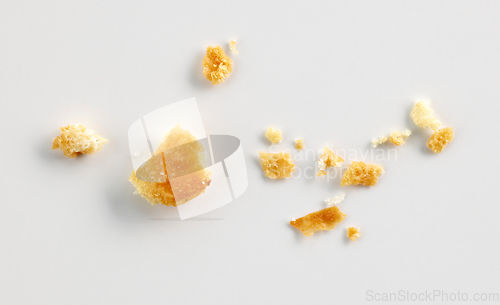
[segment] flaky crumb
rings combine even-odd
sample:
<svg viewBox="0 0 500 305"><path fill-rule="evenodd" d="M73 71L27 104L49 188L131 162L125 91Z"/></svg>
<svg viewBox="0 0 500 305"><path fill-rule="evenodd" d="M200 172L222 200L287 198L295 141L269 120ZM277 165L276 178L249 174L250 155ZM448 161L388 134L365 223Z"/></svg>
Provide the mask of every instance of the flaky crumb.
<svg viewBox="0 0 500 305"><path fill-rule="evenodd" d="M282 132L279 130L272 127L269 127L266 132L265 135L268 140L272 142L272 144L276 144L282 141Z"/></svg>
<svg viewBox="0 0 500 305"><path fill-rule="evenodd" d="M315 232L325 230L331 230L335 228L337 224L341 223L345 219L347 215L341 212L337 206L332 206L313 213L307 214L306 216L290 221L290 225L302 231L303 234L309 237L313 235Z"/></svg>
<svg viewBox="0 0 500 305"><path fill-rule="evenodd" d="M446 127L435 131L428 141L427 145L432 151L436 153L440 153L448 143L450 143L453 139L453 128L449 127Z"/></svg>
<svg viewBox="0 0 500 305"><path fill-rule="evenodd" d="M101 149L104 144L108 142L108 140L96 134L93 130L89 129L82 125L77 124L73 125L69 125L60 128L62 134L53 139L52 150L61 149L66 157L74 158L79 155L84 154L93 154Z"/></svg>
<svg viewBox="0 0 500 305"><path fill-rule="evenodd" d="M354 241L355 240L361 236L361 234L358 228L353 227L349 227L347 231L347 234L350 240Z"/></svg>
<svg viewBox="0 0 500 305"><path fill-rule="evenodd" d="M390 141L394 144L398 146L399 146L405 143L405 139L411 135L411 131L407 129L406 130L401 132L397 131L392 132L390 135Z"/></svg>
<svg viewBox="0 0 500 305"><path fill-rule="evenodd" d="M304 145L303 139L299 139L295 141L295 145L296 149L300 151L301 150L305 148L305 143Z"/></svg>
<svg viewBox="0 0 500 305"><path fill-rule="evenodd" d="M259 152L259 156L262 168L264 173L268 178L273 179L279 179L286 178L290 177L292 172L295 170L295 166L289 153L269 153Z"/></svg>
<svg viewBox="0 0 500 305"><path fill-rule="evenodd" d="M373 138L372 141L372 146L375 147L384 143L387 142L388 138L386 136L382 136L382 137L379 138L381 139Z"/></svg>
<svg viewBox="0 0 500 305"><path fill-rule="evenodd" d="M211 81L213 85L221 84L227 76L232 72L232 60L228 57L220 46L209 46L207 49L206 54L203 60L203 73L207 79L207 80Z"/></svg>
<svg viewBox="0 0 500 305"><path fill-rule="evenodd" d="M384 173L382 165L367 164L362 161L352 161L350 167L345 171L341 181L341 186L353 185L357 185L374 186L377 182L378 178Z"/></svg>
<svg viewBox="0 0 500 305"><path fill-rule="evenodd" d="M230 40L230 49L234 54L238 54L239 53L236 49L236 41L232 40Z"/></svg>
<svg viewBox="0 0 500 305"><path fill-rule="evenodd" d="M434 117L433 113L433 109L431 109L428 103L423 101L418 101L412 110L410 115L416 125L425 128L430 126L432 130L436 130L440 127L441 123Z"/></svg>
<svg viewBox="0 0 500 305"><path fill-rule="evenodd" d="M317 176L323 176L327 174L326 169L332 167L336 167L341 166L339 165L345 161L340 157L341 156L336 155L327 147L325 147L322 155L318 161L318 171Z"/></svg>
<svg viewBox="0 0 500 305"><path fill-rule="evenodd" d="M345 194L340 194L342 195L334 196L333 198L329 198L325 200L327 207L331 207L338 204L344 200L345 196Z"/></svg>

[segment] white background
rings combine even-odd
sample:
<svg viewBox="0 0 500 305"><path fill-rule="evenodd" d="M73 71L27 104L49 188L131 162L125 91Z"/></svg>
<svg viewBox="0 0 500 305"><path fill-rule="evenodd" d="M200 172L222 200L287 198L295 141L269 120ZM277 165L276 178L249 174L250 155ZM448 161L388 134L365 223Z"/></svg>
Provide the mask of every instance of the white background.
<svg viewBox="0 0 500 305"><path fill-rule="evenodd" d="M369 289L376 293L436 290L448 292L500 293L498 172L499 166L498 146L500 87L500 1L196 1L19 1L0 2L0 82L2 157L0 232L0 301L7 304L364 304ZM169 103L196 96L208 134L233 134L241 139L248 167L249 189L238 200L197 220L177 221L177 209L161 206L153 207L134 193L128 178L132 170L127 141L127 128L138 118ZM397 159L380 161L387 172L375 187L340 187L339 178L330 180L303 177L274 182L263 177L256 152L271 149L262 136L269 125L283 129L284 141L276 148L293 151L293 140L302 136L308 149L320 150L328 142L336 149L368 151L370 138L408 127L415 133L397 150ZM71 159L49 148L60 126L78 123L86 125L111 141L97 155ZM413 103L420 98L430 99L440 121L455 129L455 140L438 156L424 147L431 130L418 129L408 117ZM349 216L334 231L320 232L309 238L289 226L288 221L324 207L324 199L345 192L347 197L340 207ZM228 81L215 87L203 77L201 63L207 45L220 44L227 50L230 37L238 40L239 55L230 54L235 68ZM345 239L347 226L360 226L363 236L354 243ZM312 159L295 162L299 170L316 164Z"/></svg>

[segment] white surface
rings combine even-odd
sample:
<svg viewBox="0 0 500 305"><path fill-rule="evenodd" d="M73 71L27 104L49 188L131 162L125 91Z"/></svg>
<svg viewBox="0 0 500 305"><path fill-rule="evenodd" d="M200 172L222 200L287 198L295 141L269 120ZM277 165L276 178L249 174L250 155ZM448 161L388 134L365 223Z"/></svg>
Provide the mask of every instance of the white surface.
<svg viewBox="0 0 500 305"><path fill-rule="evenodd" d="M441 290L448 292L500 292L498 174L498 146L500 82L500 1L254 1L250 2L166 1L50 1L4 1L0 3L0 81L2 160L0 231L0 298L4 304L285 304L364 304L367 290L378 292ZM248 191L231 204L204 216L205 220L177 221L176 208L153 207L136 195L128 177L132 169L126 131L137 118L163 106L195 95L208 134L230 134L239 137L245 150L249 179ZM411 129L414 133L397 152L397 160L381 161L387 172L375 188L340 188L339 180L297 178L284 181L265 180L257 160L257 151L269 149L262 136L269 125L282 129L285 138L279 147L293 150L293 141L302 136L307 147L319 150L328 142L336 148L368 150L371 139L395 129ZM49 148L60 126L81 122L111 140L99 154L76 159L63 158L62 153ZM407 116L417 98L428 98L444 126L454 126L456 138L441 155L430 154L424 144L430 133L417 128ZM290 219L324 207L324 199L346 192L346 200L338 205L349 217L336 229L306 238L287 224ZM201 60L209 44L227 45L229 38L236 38L239 55L230 54L235 68L227 82L214 87L201 76ZM360 226L363 236L353 244L345 238L347 226ZM314 160L295 162L298 169L316 165Z"/></svg>

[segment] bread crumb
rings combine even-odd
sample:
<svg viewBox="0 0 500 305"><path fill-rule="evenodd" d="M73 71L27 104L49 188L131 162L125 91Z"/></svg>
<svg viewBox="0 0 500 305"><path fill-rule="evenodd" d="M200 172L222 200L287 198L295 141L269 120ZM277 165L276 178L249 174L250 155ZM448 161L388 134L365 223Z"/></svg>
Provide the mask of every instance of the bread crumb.
<svg viewBox="0 0 500 305"><path fill-rule="evenodd" d="M291 177L291 173L295 171L295 166L293 162L289 153L269 153L259 152L259 156L262 168L264 173L268 178L273 179L279 179Z"/></svg>
<svg viewBox="0 0 500 305"><path fill-rule="evenodd" d="M429 127L435 131L440 127L441 123L434 117L433 113L433 109L431 109L428 102L418 101L413 108L410 115L416 125L424 128Z"/></svg>
<svg viewBox="0 0 500 305"><path fill-rule="evenodd" d="M159 167L154 165L148 168L149 171L162 171L161 173L151 172L151 176L163 175L167 181L163 182L149 182L138 179L136 175L136 171L133 171L129 179L136 189L136 192L153 205L162 204L169 206L177 206L185 203L195 198L204 193L206 188L211 184L211 172L205 168L206 163L203 145L187 130L182 129L181 125L177 125L167 133L155 152L151 160L155 157L161 161ZM169 173L176 178L174 186L171 184L166 168L176 168L175 173ZM161 158L156 157L161 154Z"/></svg>
<svg viewBox="0 0 500 305"><path fill-rule="evenodd" d="M325 230L331 230L335 228L337 224L341 223L345 219L347 215L341 212L337 206L331 206L333 207L328 207L319 211L308 214L306 216L290 221L290 225L302 231L303 234L309 237L313 235L315 232Z"/></svg>
<svg viewBox="0 0 500 305"><path fill-rule="evenodd" d="M378 178L384 173L383 167L381 165L367 164L362 161L352 161L350 167L345 171L341 181L341 186L353 185L357 185L374 186L377 182Z"/></svg>
<svg viewBox="0 0 500 305"><path fill-rule="evenodd" d="M101 149L104 144L108 143L108 140L96 134L93 130L89 129L82 125L76 124L72 125L68 125L60 128L62 134L53 139L52 148L54 150L61 149L66 157L74 158L79 155L84 154L93 154Z"/></svg>
<svg viewBox="0 0 500 305"><path fill-rule="evenodd" d="M436 153L440 153L448 143L450 143L453 139L453 128L449 127L447 127L435 131L428 141L427 145L432 151Z"/></svg>
<svg viewBox="0 0 500 305"><path fill-rule="evenodd" d="M386 142L387 142L388 138L386 136L382 136L380 139L374 138L372 140L372 145L374 148Z"/></svg>
<svg viewBox="0 0 500 305"><path fill-rule="evenodd" d="M213 85L217 85L223 82L225 78L229 76L232 71L232 60L228 57L220 46L209 46L207 49L206 54L203 60L203 73L207 79L207 80L211 81Z"/></svg>
<svg viewBox="0 0 500 305"><path fill-rule="evenodd" d="M347 233L348 236L350 240L354 241L355 240L361 236L361 234L358 228L353 227L349 227Z"/></svg>
<svg viewBox="0 0 500 305"><path fill-rule="evenodd" d="M336 155L327 147L325 147L323 153L318 162L318 171L317 176L323 176L327 174L326 169L332 167L337 167L341 165L339 164L344 162L344 161L341 157Z"/></svg>
<svg viewBox="0 0 500 305"><path fill-rule="evenodd" d="M230 40L230 49L234 54L238 54L239 53L236 49L236 41L232 40Z"/></svg>
<svg viewBox="0 0 500 305"><path fill-rule="evenodd" d="M329 198L325 200L327 207L331 207L338 204L344 200L345 196L345 194L340 194L342 195L334 196L333 198Z"/></svg>
<svg viewBox="0 0 500 305"><path fill-rule="evenodd" d="M408 137L411 135L411 131L407 129L406 130L401 132L397 131L392 132L390 135L390 141L394 144L398 146L399 146L405 143L404 139Z"/></svg>
<svg viewBox="0 0 500 305"><path fill-rule="evenodd" d="M305 148L305 143L304 145L303 139L299 139L295 141L295 145L296 149L300 151L301 150Z"/></svg>
<svg viewBox="0 0 500 305"><path fill-rule="evenodd" d="M276 144L282 141L282 132L279 130L272 127L269 127L266 132L265 135L268 140L272 142L272 144Z"/></svg>

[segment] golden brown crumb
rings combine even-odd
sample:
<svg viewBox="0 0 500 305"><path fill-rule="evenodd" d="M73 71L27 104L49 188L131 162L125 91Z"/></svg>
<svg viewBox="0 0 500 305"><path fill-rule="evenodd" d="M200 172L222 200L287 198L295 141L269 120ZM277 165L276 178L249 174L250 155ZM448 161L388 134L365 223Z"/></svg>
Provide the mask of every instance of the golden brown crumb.
<svg viewBox="0 0 500 305"><path fill-rule="evenodd" d="M203 66L204 68L203 73L208 80L212 82L213 86L222 83L227 76L232 72L232 60L228 57L220 46L208 46L206 54L203 60Z"/></svg>
<svg viewBox="0 0 500 305"><path fill-rule="evenodd" d="M317 176L323 176L327 174L326 170L327 168L340 166L340 163L343 163L344 161L341 157L336 155L327 147L325 147L324 150L323 154L320 158L318 162L318 166L319 170L317 174Z"/></svg>
<svg viewBox="0 0 500 305"><path fill-rule="evenodd" d="M282 132L279 130L272 127L269 127L266 132L265 135L266 136L268 140L272 142L272 144L276 144L280 142L282 139Z"/></svg>
<svg viewBox="0 0 500 305"><path fill-rule="evenodd" d="M372 140L372 146L375 147L384 143L387 142L388 138L386 136L382 136L380 139L374 138Z"/></svg>
<svg viewBox="0 0 500 305"><path fill-rule="evenodd" d="M96 134L93 130L89 129L82 125L77 124L73 125L69 125L60 128L62 134L53 139L52 149L55 150L60 148L66 157L74 158L81 154L93 154L101 149L104 144L108 142L108 140Z"/></svg>
<svg viewBox="0 0 500 305"><path fill-rule="evenodd" d="M347 233L348 237L353 241L360 237L361 235L361 234L358 228L353 227L349 227Z"/></svg>
<svg viewBox="0 0 500 305"><path fill-rule="evenodd" d="M136 175L136 170L132 172L129 181L135 186L137 193L153 205L162 204L169 206L176 206L187 202L204 193L206 188L211 184L211 172L205 168L206 164L203 145L189 131L182 129L180 125L176 125L164 138L155 152L154 156L150 160L160 155L166 182L148 182L138 179ZM158 167L152 166L147 169L154 170L158 170ZM167 169L175 169L175 172L168 173ZM169 179L175 178L174 186L171 183ZM151 173L151 175L156 175L156 173Z"/></svg>
<svg viewBox="0 0 500 305"><path fill-rule="evenodd" d="M394 144L398 146L399 146L405 143L405 138L409 137L411 135L411 131L407 129L406 130L401 132L397 131L392 132L390 135L390 141Z"/></svg>
<svg viewBox="0 0 500 305"><path fill-rule="evenodd" d="M429 107L428 103L422 101L418 101L412 110L410 115L416 125L425 128L430 126L432 130L436 130L440 127L441 123L435 118L433 114L433 110Z"/></svg>
<svg viewBox="0 0 500 305"><path fill-rule="evenodd" d="M290 177L292 172L294 172L295 166L293 162L289 153L269 153L259 152L259 156L262 168L266 176L271 179L277 179L286 178Z"/></svg>
<svg viewBox="0 0 500 305"><path fill-rule="evenodd" d="M303 234L309 237L313 235L315 232L325 230L330 230L334 229L336 225L340 223L345 219L347 215L340 211L340 209L336 206L332 206L313 213L308 214L305 216L295 220L290 221L290 225L302 231Z"/></svg>
<svg viewBox="0 0 500 305"><path fill-rule="evenodd" d="M305 143L304 145L303 139L299 139L295 141L295 146L297 150L301 150L305 148Z"/></svg>
<svg viewBox="0 0 500 305"><path fill-rule="evenodd" d="M231 51L235 54L236 54L240 53L236 50L236 41L232 40L230 40L230 47Z"/></svg>
<svg viewBox="0 0 500 305"><path fill-rule="evenodd" d="M352 161L350 167L345 171L341 181L341 186L352 185L358 185L373 186L377 183L378 177L384 172L382 165L367 164L361 161Z"/></svg>
<svg viewBox="0 0 500 305"><path fill-rule="evenodd" d="M436 131L433 134L428 141L428 146L432 151L436 153L440 153L448 143L450 143L453 139L453 128L449 127L445 128L443 128Z"/></svg>

